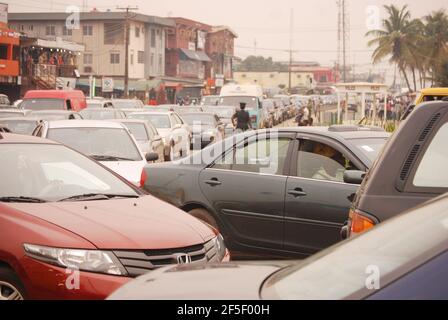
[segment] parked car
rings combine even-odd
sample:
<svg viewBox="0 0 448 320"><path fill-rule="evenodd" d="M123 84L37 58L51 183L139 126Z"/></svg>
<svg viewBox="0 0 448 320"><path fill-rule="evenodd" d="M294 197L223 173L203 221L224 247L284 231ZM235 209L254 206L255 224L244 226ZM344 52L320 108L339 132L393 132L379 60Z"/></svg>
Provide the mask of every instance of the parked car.
<svg viewBox="0 0 448 320"><path fill-rule="evenodd" d="M127 127L136 140L142 153L145 155L152 153L158 154L158 158L157 162L164 162L164 153L165 147L163 141L156 128L149 121L133 119L123 119L121 120L115 120L120 123L121 123Z"/></svg>
<svg viewBox="0 0 448 320"><path fill-rule="evenodd" d="M227 245L235 256L254 254L262 256L306 257L340 241L340 229L346 221L351 203L350 197L355 193L362 179L360 178L373 163L390 134L375 128L334 126L329 128L300 127L276 130L264 130L247 132L213 144L185 159L174 163L147 165L145 169L148 179L144 186L147 191L217 228L224 235Z"/></svg>
<svg viewBox="0 0 448 320"><path fill-rule="evenodd" d="M0 127L4 127L9 129L12 133L28 135L32 135L33 132L35 128L36 128L40 121L38 119L29 117L14 117L10 118L0 118Z"/></svg>
<svg viewBox="0 0 448 320"><path fill-rule="evenodd" d="M219 118L215 113L207 113L203 112L197 113L191 112L193 113L183 113L181 117L193 130L192 148L197 149L201 149L210 144L219 141L223 139L225 135L224 125Z"/></svg>
<svg viewBox="0 0 448 320"><path fill-rule="evenodd" d="M14 107L16 106L12 106L10 101L7 95L3 94L0 94L0 109L8 109Z"/></svg>
<svg viewBox="0 0 448 320"><path fill-rule="evenodd" d="M117 109L143 109L144 107L144 105L142 101L138 99L113 99L112 102L113 106Z"/></svg>
<svg viewBox="0 0 448 320"><path fill-rule="evenodd" d="M448 88L426 88L421 90L414 104L418 105L425 102L435 101L439 101L444 99L448 99Z"/></svg>
<svg viewBox="0 0 448 320"><path fill-rule="evenodd" d="M235 126L232 122L232 117L235 113L236 111L236 107L228 106L203 106L202 108L204 112L214 113L218 116L220 120L225 126L225 137L229 137L234 134L235 130Z"/></svg>
<svg viewBox="0 0 448 320"><path fill-rule="evenodd" d="M35 130L33 135L57 141L83 153L91 158L96 160L137 186L141 183L142 170L146 163L158 160L157 154L149 154L145 157L139 149L137 143L127 128L121 124L113 122L86 120L77 121L75 120L67 121L43 121Z"/></svg>
<svg viewBox="0 0 448 320"><path fill-rule="evenodd" d="M217 95L209 95L207 96L203 96L200 103L202 107L203 106L217 106L219 102L219 98L221 98Z"/></svg>
<svg viewBox="0 0 448 320"><path fill-rule="evenodd" d="M87 107L86 99L83 92L79 90L31 90L26 93L20 106L20 108L33 111L46 110L71 110L77 112Z"/></svg>
<svg viewBox="0 0 448 320"><path fill-rule="evenodd" d="M350 214L348 226L343 228L343 237L348 233L353 235L360 233L402 212L448 191L448 172L445 167L448 162L448 150L446 142L448 138L448 102L432 102L422 104L421 107L414 109L407 119L403 122L385 148L374 167L370 170L356 196Z"/></svg>
<svg viewBox="0 0 448 320"><path fill-rule="evenodd" d="M128 114L128 119L137 119L149 121L156 128L163 140L165 147L165 162L184 157L190 154L190 148L192 132L188 125L179 117L179 115L173 112L152 112L147 111L143 112L139 112Z"/></svg>
<svg viewBox="0 0 448 320"><path fill-rule="evenodd" d="M80 113L83 118L83 119L90 120L105 120L120 119L124 119L126 118L126 114L121 110L117 109L89 109L89 108L80 112Z"/></svg>
<svg viewBox="0 0 448 320"><path fill-rule="evenodd" d="M157 300L161 299L180 300L279 300L436 300L448 300L448 287L445 282L448 277L448 244L446 240L448 215L448 194L438 199L398 217L363 235L335 246L302 262L289 263L285 262L246 262L215 264L198 267L186 265L159 269L128 283L113 293L108 299L133 300ZM415 241L423 236L425 241Z"/></svg>
<svg viewBox="0 0 448 320"><path fill-rule="evenodd" d="M90 99L88 100L87 101L87 109L99 109L110 108L114 108L112 101L107 100L103 99L104 100L94 99Z"/></svg>
<svg viewBox="0 0 448 320"><path fill-rule="evenodd" d="M221 238L213 229L179 210L146 194L105 167L74 150L52 141L31 137L1 133L0 139L0 229L0 299L104 299L119 287L133 278L160 267L190 261L195 264L214 262L229 258ZM77 282L80 288L74 290Z"/></svg>
<svg viewBox="0 0 448 320"><path fill-rule="evenodd" d="M81 114L77 112L72 111L58 110L43 110L41 111L32 111L27 114L28 117L32 117L40 120L44 120L48 121L53 120L82 120L83 118Z"/></svg>
<svg viewBox="0 0 448 320"><path fill-rule="evenodd" d="M22 117L26 116L29 112L29 111L18 109L0 109L0 118L20 117Z"/></svg>

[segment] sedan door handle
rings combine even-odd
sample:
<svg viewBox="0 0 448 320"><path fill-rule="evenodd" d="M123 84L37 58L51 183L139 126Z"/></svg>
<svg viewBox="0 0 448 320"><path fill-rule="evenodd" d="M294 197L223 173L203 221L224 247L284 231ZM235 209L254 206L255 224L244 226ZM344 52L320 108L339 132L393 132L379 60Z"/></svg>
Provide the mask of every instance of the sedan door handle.
<svg viewBox="0 0 448 320"><path fill-rule="evenodd" d="M205 183L213 187L215 186L219 186L223 184L218 180L219 179L214 178L213 179L205 181Z"/></svg>
<svg viewBox="0 0 448 320"><path fill-rule="evenodd" d="M290 190L289 189L288 194L293 196L296 197L302 197L307 196L307 193L302 190L304 189L300 188L295 188L297 189Z"/></svg>

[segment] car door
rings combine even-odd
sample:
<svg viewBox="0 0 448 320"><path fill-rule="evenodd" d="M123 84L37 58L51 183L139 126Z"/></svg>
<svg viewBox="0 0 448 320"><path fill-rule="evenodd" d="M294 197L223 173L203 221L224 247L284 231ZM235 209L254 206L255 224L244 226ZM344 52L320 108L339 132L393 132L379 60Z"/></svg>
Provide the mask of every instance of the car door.
<svg viewBox="0 0 448 320"><path fill-rule="evenodd" d="M225 152L219 159L200 173L199 182L201 190L218 216L224 227L226 235L234 242L248 246L281 249L283 240L284 196L287 178L284 174L291 151L291 144L294 140L294 135L285 133L275 137L271 136L261 137L257 134L236 144Z"/></svg>
<svg viewBox="0 0 448 320"><path fill-rule="evenodd" d="M346 170L364 170L363 164L347 149L341 144L332 139L310 135L300 135L296 141L294 159L291 163L291 175L287 179L285 202L285 239L284 243L285 249L300 252L306 255L313 254L341 240L340 231L342 226L348 219L349 208L351 204L350 197L357 191L358 185L344 183L343 175Z"/></svg>

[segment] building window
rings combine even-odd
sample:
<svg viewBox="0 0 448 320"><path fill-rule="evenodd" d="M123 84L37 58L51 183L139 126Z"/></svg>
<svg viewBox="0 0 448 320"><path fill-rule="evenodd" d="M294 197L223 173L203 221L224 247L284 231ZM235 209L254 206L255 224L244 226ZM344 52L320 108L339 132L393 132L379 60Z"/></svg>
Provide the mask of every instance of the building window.
<svg viewBox="0 0 448 320"><path fill-rule="evenodd" d="M152 48L156 47L156 33L154 29L151 29L151 47L154 47Z"/></svg>
<svg viewBox="0 0 448 320"><path fill-rule="evenodd" d="M29 25L28 28L29 31L33 31L34 27L33 25Z"/></svg>
<svg viewBox="0 0 448 320"><path fill-rule="evenodd" d="M84 25L83 28L83 35L86 36L93 36L93 26L91 25Z"/></svg>
<svg viewBox="0 0 448 320"><path fill-rule="evenodd" d="M124 29L124 25L122 24L118 25L115 23L104 23L104 44L109 45L120 45L124 44L124 36L125 34Z"/></svg>
<svg viewBox="0 0 448 320"><path fill-rule="evenodd" d="M93 70L91 66L85 66L84 69L84 73L92 73L93 71Z"/></svg>
<svg viewBox="0 0 448 320"><path fill-rule="evenodd" d="M130 57L130 64L133 65L134 65L134 52L135 51L131 50Z"/></svg>
<svg viewBox="0 0 448 320"><path fill-rule="evenodd" d="M120 62L120 54L118 53L111 53L110 58L110 63L113 64L119 64Z"/></svg>
<svg viewBox="0 0 448 320"><path fill-rule="evenodd" d="M135 37L138 38L140 37L140 27L137 27L136 25L135 30Z"/></svg>
<svg viewBox="0 0 448 320"><path fill-rule="evenodd" d="M67 26L63 26L63 31L62 29L63 33L62 31L63 36L72 36L73 32L74 31L70 28L65 27Z"/></svg>
<svg viewBox="0 0 448 320"><path fill-rule="evenodd" d="M56 34L56 27L53 25L50 25L46 26L46 35L49 36L55 36Z"/></svg>
<svg viewBox="0 0 448 320"><path fill-rule="evenodd" d="M91 54L84 53L83 58L83 64L88 65L93 63L93 55Z"/></svg>
<svg viewBox="0 0 448 320"><path fill-rule="evenodd" d="M138 64L143 64L144 62L144 51L138 51Z"/></svg>
<svg viewBox="0 0 448 320"><path fill-rule="evenodd" d="M154 66L154 54L152 53L150 57L150 67L153 68Z"/></svg>

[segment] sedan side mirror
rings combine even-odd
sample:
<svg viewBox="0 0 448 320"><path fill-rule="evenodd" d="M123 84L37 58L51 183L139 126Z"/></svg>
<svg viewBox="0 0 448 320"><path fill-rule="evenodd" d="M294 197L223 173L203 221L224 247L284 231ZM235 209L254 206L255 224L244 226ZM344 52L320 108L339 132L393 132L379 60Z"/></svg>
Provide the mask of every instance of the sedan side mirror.
<svg viewBox="0 0 448 320"><path fill-rule="evenodd" d="M159 155L156 153L148 153L145 158L146 158L147 163L148 162L154 162L158 160L159 159Z"/></svg>
<svg viewBox="0 0 448 320"><path fill-rule="evenodd" d="M349 171L345 171L343 178L345 183L352 184L358 184L358 185L362 184L363 181L366 174L366 172L355 170L347 170Z"/></svg>

